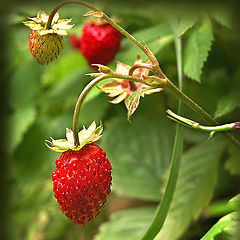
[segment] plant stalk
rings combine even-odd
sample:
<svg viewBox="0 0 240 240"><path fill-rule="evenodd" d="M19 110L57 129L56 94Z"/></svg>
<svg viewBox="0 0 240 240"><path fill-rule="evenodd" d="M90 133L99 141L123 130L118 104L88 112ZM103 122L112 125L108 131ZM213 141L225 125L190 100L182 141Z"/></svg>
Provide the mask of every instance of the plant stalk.
<svg viewBox="0 0 240 240"><path fill-rule="evenodd" d="M172 157L170 168L170 172L167 183L165 191L161 201L158 207L156 214L152 223L148 230L145 234L142 240L150 240L154 239L161 230L165 221L172 201L176 187L180 166L182 153L183 143L183 128L179 123L176 128L176 132ZM181 38L177 38L175 35L175 43L176 55L178 74L179 89L182 90L182 57ZM181 113L182 104L181 99L179 99L178 104L178 112Z"/></svg>
<svg viewBox="0 0 240 240"><path fill-rule="evenodd" d="M49 16L48 21L45 28L48 29L52 28L51 27L52 20L57 11L63 6L65 5L72 4L79 4L83 6L87 7L93 10L94 11L101 13L102 15L101 17L115 28L122 34L132 41L135 44L147 55L153 66L155 71L157 72L159 76L164 77L164 75L160 68L159 64L156 58L153 53L149 50L145 43L143 45L136 39L130 34L125 30L109 17L102 11L91 4L87 2L83 1L67 1L59 4L53 9Z"/></svg>
<svg viewBox="0 0 240 240"><path fill-rule="evenodd" d="M73 129L74 145L77 146L79 145L78 137L79 127L79 117L81 108L86 95L92 87L96 85L99 82L106 78L106 75L103 74L95 78L87 84L79 96L79 97L76 104L74 112L73 121Z"/></svg>
<svg viewBox="0 0 240 240"><path fill-rule="evenodd" d="M219 125L219 123L204 110L197 104L186 95L179 89L165 76L161 70L158 62L156 58L152 52L148 48L144 42L144 46L130 34L109 17L103 12L89 3L84 1L67 1L59 4L53 9L49 16L48 21L46 25L46 29L51 28L51 23L54 16L59 9L63 6L69 4L79 4L89 8L102 14L102 18L106 20L110 24L114 27L125 36L128 38L144 52L148 57L152 64L152 68L157 76L162 80L166 81L166 86L164 85L167 89L180 99L187 105L191 108L198 113L211 124L215 125ZM223 134L233 143L240 149L240 142L229 133L225 132ZM140 81L136 78L129 79L128 76L123 75L119 74L118 78L127 79L131 81Z"/></svg>
<svg viewBox="0 0 240 240"><path fill-rule="evenodd" d="M167 89L176 96L180 99L188 106L196 112L198 113L206 120L211 124L214 125L219 125L218 121L217 121L203 109L191 99L180 90L168 79L166 79L166 86L165 88ZM222 132L223 135L236 146L239 148L240 148L240 142L229 133L227 132Z"/></svg>

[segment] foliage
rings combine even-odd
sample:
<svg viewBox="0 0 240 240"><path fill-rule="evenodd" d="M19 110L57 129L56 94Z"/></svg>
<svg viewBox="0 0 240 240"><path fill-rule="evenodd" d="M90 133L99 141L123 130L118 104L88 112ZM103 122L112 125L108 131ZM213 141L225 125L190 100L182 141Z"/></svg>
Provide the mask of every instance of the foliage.
<svg viewBox="0 0 240 240"><path fill-rule="evenodd" d="M168 178L174 139L175 124L166 118L165 111L169 108L176 111L176 98L167 91L144 97L131 119L131 124L127 120L127 111L124 104L114 105L108 103L109 99L96 87L91 90L84 103L80 116L80 124L88 126L91 122L103 120L105 130L100 145L106 153L113 167L113 178L112 195L119 199L124 196L129 202L117 212L118 206L111 207L112 200L111 195L99 216L83 228L72 224L62 214L53 196L51 178L55 160L59 155L48 150L43 142L51 136L55 139L64 138L65 128L72 128L72 118L75 104L79 94L91 78L85 74L93 71L79 52L73 50L66 36L64 49L56 61L46 66L40 66L35 63L27 49L27 41L29 30L18 20L33 15L40 9L52 10L48 4L39 3L38 7L30 4L26 9L18 5L12 12L9 29L8 62L7 70L13 74L9 82L9 99L10 113L8 127L9 135L8 152L11 159L9 175L11 182L11 222L13 239L79 239L113 240L122 239L140 239L147 230L157 210L157 203L161 201ZM222 123L232 122L240 119L239 106L239 69L240 43L231 20L231 8L222 8L210 9L207 15L197 11L191 16L191 10L160 4L156 2L144 3L140 2L133 7L129 0L123 4L119 1L110 3L108 11L112 15L117 15L121 20L120 24L136 37L140 42L144 41L156 56L164 73L175 83L177 78L174 42L174 35L182 38L183 58L183 88L186 93ZM235 183L240 181L239 161L239 149L229 144L219 134L208 141L208 134L184 128L184 149L177 186L166 222L156 239L172 240L177 239L198 239L207 240L234 239L235 230L239 220L239 211L230 212L225 216L221 212L214 217L207 213L212 204L220 200L228 200L239 193L239 186ZM114 70L118 60L131 66L139 53L144 61L148 60L129 39L123 38L121 50L114 61L108 66ZM71 18L80 32L83 18L78 16L84 12L79 6L70 6L61 9L61 16ZM206 125L204 121L184 105L183 114ZM180 20L177 31L173 33L171 17L176 14ZM239 134L236 130L233 135L239 139ZM137 200L137 207L129 209ZM228 209L228 204L223 204L223 209ZM186 13L181 15L180 10ZM72 33L78 30L71 29Z"/></svg>

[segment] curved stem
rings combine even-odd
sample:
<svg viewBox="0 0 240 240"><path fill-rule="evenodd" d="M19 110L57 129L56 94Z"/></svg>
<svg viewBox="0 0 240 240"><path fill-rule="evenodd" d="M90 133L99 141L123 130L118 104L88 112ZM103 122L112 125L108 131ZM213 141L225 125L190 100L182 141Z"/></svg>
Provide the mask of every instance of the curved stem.
<svg viewBox="0 0 240 240"><path fill-rule="evenodd" d="M79 145L78 138L79 124L79 120L80 110L83 102L86 95L92 87L98 83L99 82L108 77L108 76L105 75L103 74L95 78L85 86L85 87L81 93L77 101L74 112L73 121L73 131L74 141L74 145L77 146Z"/></svg>
<svg viewBox="0 0 240 240"><path fill-rule="evenodd" d="M131 67L129 71L129 75L132 76L135 70L139 68L144 68L148 69L156 74L157 74L155 70L153 68L152 64L144 63L137 63L135 64Z"/></svg>
<svg viewBox="0 0 240 240"><path fill-rule="evenodd" d="M92 5L92 4L89 3L84 1L65 1L67 2L63 2L57 5L52 11L49 16L48 21L46 25L46 29L50 29L51 27L52 20L57 11L62 7L62 6L70 4L79 4L87 7L95 11L100 11L101 13L101 10L100 10Z"/></svg>
<svg viewBox="0 0 240 240"><path fill-rule="evenodd" d="M125 30L109 17L102 11L91 4L87 2L83 1L67 1L59 4L53 9L49 16L48 21L46 25L46 29L52 28L51 27L52 20L57 11L63 6L69 4L79 4L89 8L102 14L102 18L110 24L115 28L122 34L128 38L135 44L147 55L149 59L152 63L155 70L160 76L164 76L163 72L161 70L158 62L155 56L154 55L146 45L147 44L142 45L141 43Z"/></svg>

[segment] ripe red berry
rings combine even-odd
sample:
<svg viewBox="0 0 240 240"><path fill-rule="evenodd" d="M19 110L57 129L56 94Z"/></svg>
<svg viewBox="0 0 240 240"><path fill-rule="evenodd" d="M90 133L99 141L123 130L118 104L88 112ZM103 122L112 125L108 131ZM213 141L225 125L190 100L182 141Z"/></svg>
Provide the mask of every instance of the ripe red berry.
<svg viewBox="0 0 240 240"><path fill-rule="evenodd" d="M76 37L71 37L73 38L69 40L75 49L78 44L82 54L83 54L91 67L95 69L96 67L91 66L91 64L101 64L106 65L110 63L118 52L120 48L121 40L121 33L108 23L105 22L100 24L96 24L91 22L86 24L85 24L82 31L82 35L78 42Z"/></svg>
<svg viewBox="0 0 240 240"><path fill-rule="evenodd" d="M60 208L71 221L79 225L84 225L98 215L101 207L106 201L106 199L111 190L110 188L112 179L111 174L111 165L104 151L98 146L92 143L86 145L78 151L68 150L62 153L60 157L56 161L56 168L52 175L54 195L60 205Z"/></svg>

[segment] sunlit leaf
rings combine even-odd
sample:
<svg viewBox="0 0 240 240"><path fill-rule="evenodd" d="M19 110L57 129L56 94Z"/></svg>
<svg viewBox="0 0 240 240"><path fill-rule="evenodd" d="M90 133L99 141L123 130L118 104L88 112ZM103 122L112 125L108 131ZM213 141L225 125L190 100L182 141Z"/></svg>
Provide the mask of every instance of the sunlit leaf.
<svg viewBox="0 0 240 240"><path fill-rule="evenodd" d="M210 229L201 239L202 240L237 240L239 236L240 232L239 226L240 224L240 211L238 210L234 212L229 214L228 214L220 219L217 223L213 225ZM239 209L240 204L240 200L239 195L237 195L229 201L229 204L235 204Z"/></svg>

